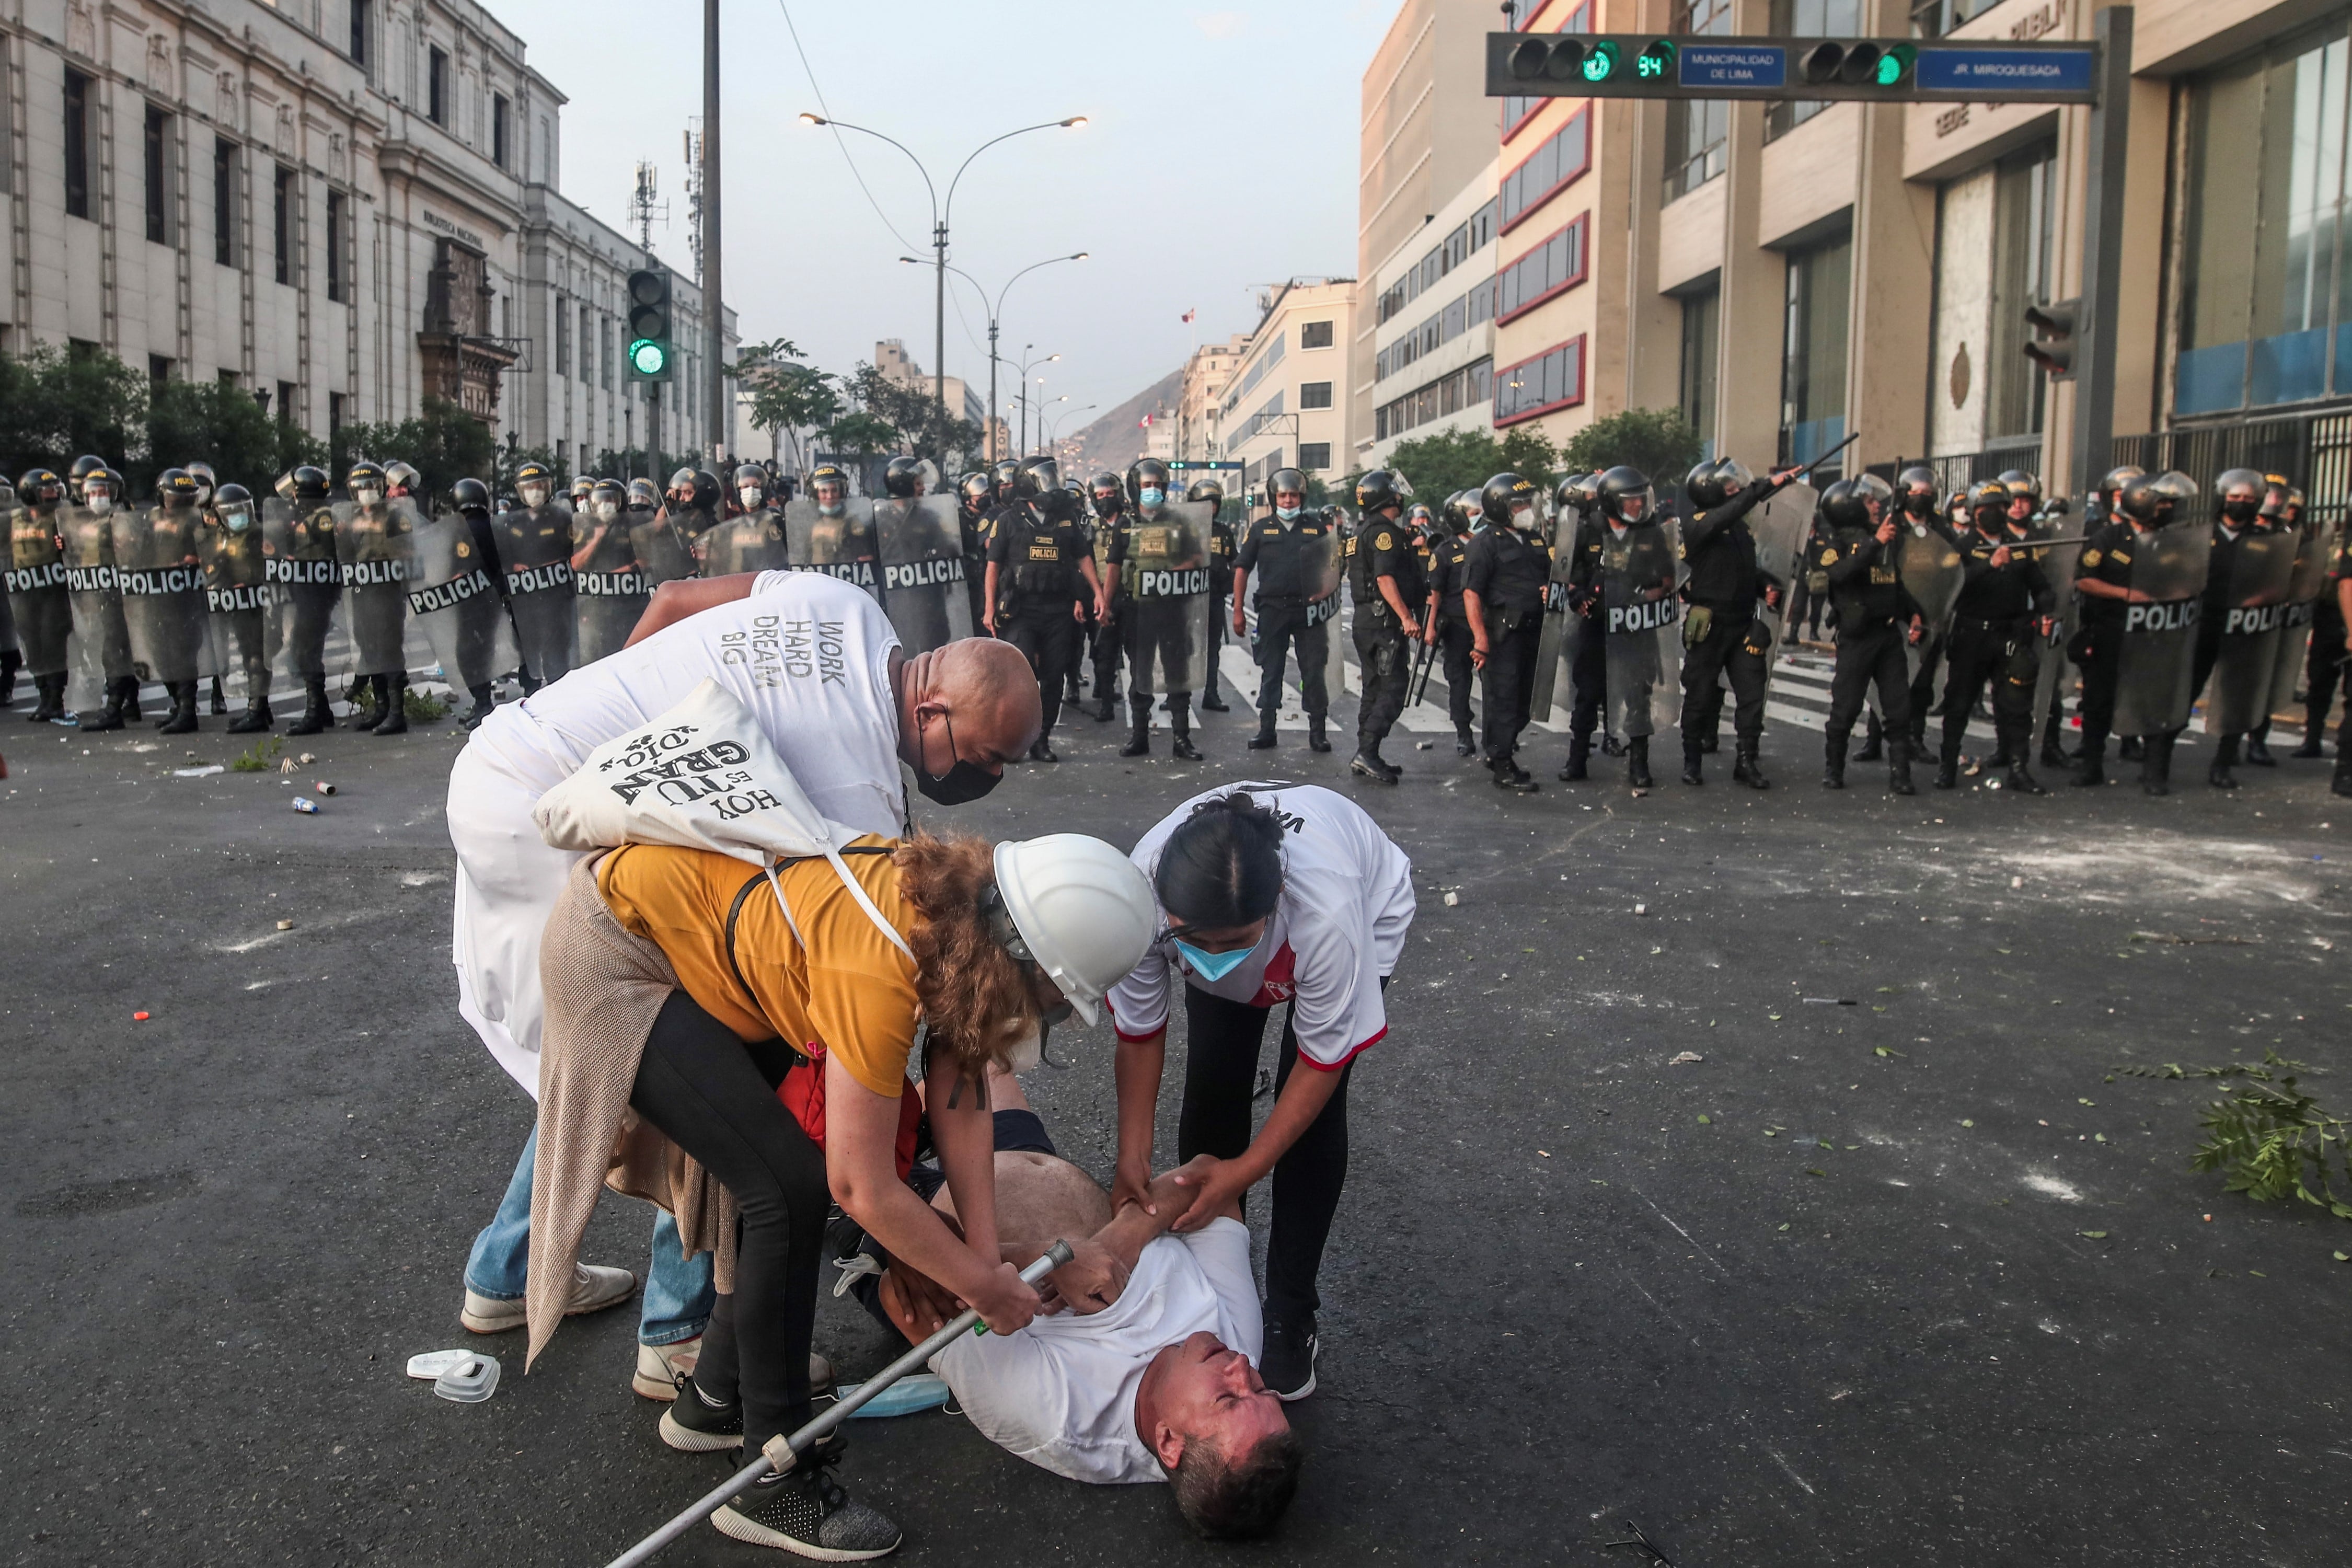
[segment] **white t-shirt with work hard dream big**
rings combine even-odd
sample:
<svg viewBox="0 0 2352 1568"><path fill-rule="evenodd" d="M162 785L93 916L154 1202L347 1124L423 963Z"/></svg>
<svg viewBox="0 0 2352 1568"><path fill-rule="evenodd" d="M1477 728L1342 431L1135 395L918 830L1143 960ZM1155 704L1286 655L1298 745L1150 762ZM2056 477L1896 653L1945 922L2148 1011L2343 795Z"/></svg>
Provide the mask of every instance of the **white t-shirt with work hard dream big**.
<svg viewBox="0 0 2352 1568"><path fill-rule="evenodd" d="M898 753L898 721L889 677L890 655L900 644L883 608L866 592L820 573L763 572L747 598L698 613L635 645L574 671L519 702L501 707L478 730L472 744L483 746L513 774L545 791L570 776L596 747L662 714L686 699L705 678L714 678L745 706L823 815L859 831L896 837L903 829L904 800Z"/></svg>
<svg viewBox="0 0 2352 1568"><path fill-rule="evenodd" d="M1335 1071L1386 1033L1387 1022L1380 981L1393 973L1416 909L1409 858L1352 800L1321 786L1248 783L1219 787L1186 801L1142 837L1130 858L1155 884L1158 861L1168 838L1201 802L1242 792L1275 813L1283 828L1283 889L1265 933L1245 961L1213 983L1191 971L1165 931L1108 997L1117 1032L1122 1039L1143 1039L1165 1027L1173 990L1183 983L1226 999L1267 1008L1287 1001L1302 1061L1315 1068Z"/></svg>
<svg viewBox="0 0 2352 1568"><path fill-rule="evenodd" d="M1194 1234L1157 1237L1145 1246L1119 1299L1102 1313L1039 1317L1013 1335L966 1335L932 1358L931 1367L949 1384L964 1413L983 1435L1015 1456L1071 1479L1100 1485L1165 1480L1156 1458L1134 1428L1135 1397L1145 1372L1157 1352L1205 1330L1255 1365L1264 1349L1262 1314L1250 1268L1249 1231L1237 1220L1219 1217Z"/></svg>

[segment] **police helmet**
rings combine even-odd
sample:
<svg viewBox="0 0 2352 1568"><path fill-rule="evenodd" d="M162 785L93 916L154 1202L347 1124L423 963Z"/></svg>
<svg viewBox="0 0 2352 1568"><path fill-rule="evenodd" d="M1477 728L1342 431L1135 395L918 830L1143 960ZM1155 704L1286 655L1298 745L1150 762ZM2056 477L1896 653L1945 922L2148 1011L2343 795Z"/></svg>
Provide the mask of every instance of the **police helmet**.
<svg viewBox="0 0 2352 1568"><path fill-rule="evenodd" d="M1866 505L1853 480L1841 479L1832 483L1822 493L1820 505L1822 516L1834 529L1850 531L1869 529L1873 525Z"/></svg>
<svg viewBox="0 0 2352 1568"><path fill-rule="evenodd" d="M959 488L962 501L967 509L976 513L985 509L993 497L994 485L989 473L983 470L966 473L959 482Z"/></svg>
<svg viewBox="0 0 2352 1568"><path fill-rule="evenodd" d="M1735 458L1727 457L1717 459L1714 466L1717 479L1727 501L1740 493L1755 483L1755 475L1747 466Z"/></svg>
<svg viewBox="0 0 2352 1568"><path fill-rule="evenodd" d="M883 487L886 496L902 499L911 499L926 491L928 480L935 479L935 472L929 470L929 465L908 456L898 456L891 458L885 467Z"/></svg>
<svg viewBox="0 0 2352 1568"><path fill-rule="evenodd" d="M2250 521L2258 513L2260 500L2266 488L2265 478L2261 472L2245 467L2224 471L2215 481L2213 494L2219 514L2234 521ZM2242 490L2252 492L2242 500L2233 493Z"/></svg>
<svg viewBox="0 0 2352 1568"><path fill-rule="evenodd" d="M990 479L1000 500L1009 500L1019 494L1022 466L1016 459L1003 458L992 465L989 471Z"/></svg>
<svg viewBox="0 0 2352 1568"><path fill-rule="evenodd" d="M812 494L821 487L827 485L837 487L845 497L848 494L849 483L847 472L837 464L827 462L819 465L807 475L807 484Z"/></svg>
<svg viewBox="0 0 2352 1568"><path fill-rule="evenodd" d="M306 464L296 467L292 474L296 499L306 500L320 500L325 499L331 489L331 482L325 470L318 466Z"/></svg>
<svg viewBox="0 0 2352 1568"><path fill-rule="evenodd" d="M1703 461L1689 470L1685 481L1685 492L1689 502L1696 510L1704 512L1722 505L1727 497L1717 464L1712 461Z"/></svg>
<svg viewBox="0 0 2352 1568"><path fill-rule="evenodd" d="M1404 510L1404 520L1415 528L1425 531L1435 526L1435 515L1429 503L1414 500Z"/></svg>
<svg viewBox="0 0 2352 1568"><path fill-rule="evenodd" d="M196 498L198 505L209 500L218 487L216 475L209 464L199 461L182 465L185 471L195 480L200 491Z"/></svg>
<svg viewBox="0 0 2352 1568"><path fill-rule="evenodd" d="M487 515L490 510L491 498L488 487L480 479L467 477L457 479L451 487L451 503L460 513Z"/></svg>
<svg viewBox="0 0 2352 1568"><path fill-rule="evenodd" d="M2166 476L2143 472L2126 479L2119 488L2117 506L2126 516L2153 527L2161 527L2171 521L2176 500L2164 482Z"/></svg>
<svg viewBox="0 0 2352 1568"><path fill-rule="evenodd" d="M345 483L347 492L356 497L362 489L371 490L375 498L381 499L386 491L385 471L378 465L363 459L352 464L347 471Z"/></svg>
<svg viewBox="0 0 2352 1568"><path fill-rule="evenodd" d="M1040 493L1061 489L1061 480L1057 458L1050 455L1037 455L1027 458L1023 465L1025 471L1030 474L1036 491Z"/></svg>
<svg viewBox="0 0 2352 1568"><path fill-rule="evenodd" d="M1600 476L1598 483L1598 498L1604 518L1629 525L1654 521L1655 497L1650 479L1635 468L1619 464Z"/></svg>
<svg viewBox="0 0 2352 1568"><path fill-rule="evenodd" d="M2097 489L2112 497L2116 495L2126 483L2133 479L2147 477L2147 470L2137 464L2126 464L2111 468L2099 482Z"/></svg>
<svg viewBox="0 0 2352 1568"><path fill-rule="evenodd" d="M1997 480L2004 488L2011 500L2024 499L2038 506L2042 499L2042 488L2038 477L2022 470L2011 469L2001 472Z"/></svg>
<svg viewBox="0 0 2352 1568"><path fill-rule="evenodd" d="M394 460L384 465L384 473L388 487L398 489L403 495L414 495L423 487L423 477L415 468L404 460Z"/></svg>
<svg viewBox="0 0 2352 1568"><path fill-rule="evenodd" d="M621 481L609 479L593 479L587 500L587 505L599 508L608 504L615 509L615 514L627 504L628 490Z"/></svg>
<svg viewBox="0 0 2352 1568"><path fill-rule="evenodd" d="M1267 478L1265 488L1267 503L1272 506L1276 496L1281 493L1292 493L1300 497L1303 503L1307 489L1306 478L1302 471L1296 468L1286 467L1276 469Z"/></svg>
<svg viewBox="0 0 2352 1568"><path fill-rule="evenodd" d="M721 499L722 488L717 475L709 469L697 468L692 475L689 505L701 510L715 511Z"/></svg>
<svg viewBox="0 0 2352 1568"><path fill-rule="evenodd" d="M1412 486L1404 477L1386 469L1372 469L1360 478L1355 489L1355 501L1360 510L1368 514L1390 506L1401 506L1412 497Z"/></svg>
<svg viewBox="0 0 2352 1568"><path fill-rule="evenodd" d="M553 494L554 476L543 464L529 460L517 468L514 483L517 496L525 507L534 507L545 502ZM535 489L538 492L535 498L531 492Z"/></svg>
<svg viewBox="0 0 2352 1568"><path fill-rule="evenodd" d="M674 471L663 488L666 495L676 496L682 491L690 497L695 488L696 470L689 467L681 467Z"/></svg>
<svg viewBox="0 0 2352 1568"><path fill-rule="evenodd" d="M1491 477L1479 493L1481 514L1493 525L1519 526L1516 514L1522 508L1532 510L1540 489L1535 483L1515 473L1506 471Z"/></svg>
<svg viewBox="0 0 2352 1568"><path fill-rule="evenodd" d="M294 470L289 469L280 475L274 483L272 488L281 498L290 500L294 499L297 493L296 479Z"/></svg>
<svg viewBox="0 0 2352 1568"><path fill-rule="evenodd" d="M77 494L90 474L105 469L104 459L94 455L86 454L74 459L68 474L69 486Z"/></svg>
<svg viewBox="0 0 2352 1568"><path fill-rule="evenodd" d="M210 499L215 514L224 514L241 509L250 519L253 509L253 498L245 486L232 482L218 486Z"/></svg>
<svg viewBox="0 0 2352 1568"><path fill-rule="evenodd" d="M584 499L592 495L597 482L593 476L584 475L576 475L570 483L567 492L575 510L581 505Z"/></svg>
<svg viewBox="0 0 2352 1568"><path fill-rule="evenodd" d="M2274 523L2281 519L2285 510L2290 483L2284 474L2265 474L2266 489L2260 510L2260 516Z"/></svg>
<svg viewBox="0 0 2352 1568"><path fill-rule="evenodd" d="M771 476L763 466L754 463L742 463L736 468L732 475L733 486L739 500L745 489L755 489L758 494L753 500L746 503L746 510L758 505L766 495Z"/></svg>
<svg viewBox="0 0 2352 1568"><path fill-rule="evenodd" d="M21 500L33 504L47 504L61 502L66 491L65 480L54 471L46 468L35 468L24 473L16 487Z"/></svg>
<svg viewBox="0 0 2352 1568"><path fill-rule="evenodd" d="M202 489L193 476L181 468L169 468L159 473L154 483L157 500L167 506L198 504L203 499Z"/></svg>
<svg viewBox="0 0 2352 1568"><path fill-rule="evenodd" d="M633 509L657 510L661 503L661 495L650 479L634 478L627 484L628 503Z"/></svg>
<svg viewBox="0 0 2352 1568"><path fill-rule="evenodd" d="M1915 491L1923 490L1932 499L1937 484L1935 470L1924 464L1913 464L1903 468L1896 478L1895 488L1898 493L1907 497Z"/></svg>
<svg viewBox="0 0 2352 1568"><path fill-rule="evenodd" d="M1147 488L1158 489L1165 496L1171 489L1170 471L1164 462L1157 458L1144 458L1131 465L1126 475L1127 492L1129 498L1140 503L1141 491Z"/></svg>
<svg viewBox="0 0 2352 1568"><path fill-rule="evenodd" d="M1192 482L1186 493L1186 499L1191 501L1205 501L1221 510L1226 499L1222 482L1213 478L1203 478Z"/></svg>

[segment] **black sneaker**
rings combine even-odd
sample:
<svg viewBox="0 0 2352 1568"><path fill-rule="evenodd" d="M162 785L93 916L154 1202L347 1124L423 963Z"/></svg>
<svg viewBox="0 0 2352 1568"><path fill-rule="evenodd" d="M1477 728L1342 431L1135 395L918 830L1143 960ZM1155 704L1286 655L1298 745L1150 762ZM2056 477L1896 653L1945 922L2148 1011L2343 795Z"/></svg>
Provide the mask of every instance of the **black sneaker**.
<svg viewBox="0 0 2352 1568"><path fill-rule="evenodd" d="M895 1523L866 1504L852 1499L830 1473L845 1449L836 1437L801 1457L793 1470L747 1489L711 1516L715 1528L735 1540L824 1561L850 1562L871 1560L892 1552L901 1542L902 1532Z"/></svg>
<svg viewBox="0 0 2352 1568"><path fill-rule="evenodd" d="M1269 1314L1264 1320L1264 1347L1258 1372L1268 1389L1286 1403L1306 1399L1316 1388L1315 1363L1320 1342L1311 1315L1299 1325L1289 1324Z"/></svg>
<svg viewBox="0 0 2352 1568"><path fill-rule="evenodd" d="M713 1406L696 1386L690 1373L678 1378L677 1396L664 1412L659 1424L659 1436L667 1446L684 1452L700 1453L739 1448L743 1441L743 1415L740 1402Z"/></svg>

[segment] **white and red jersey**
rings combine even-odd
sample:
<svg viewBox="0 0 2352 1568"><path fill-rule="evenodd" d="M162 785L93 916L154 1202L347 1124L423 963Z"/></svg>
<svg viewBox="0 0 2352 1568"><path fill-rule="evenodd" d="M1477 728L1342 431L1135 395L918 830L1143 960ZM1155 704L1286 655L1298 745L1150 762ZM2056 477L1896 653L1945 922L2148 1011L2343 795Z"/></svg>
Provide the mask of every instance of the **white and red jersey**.
<svg viewBox="0 0 2352 1568"><path fill-rule="evenodd" d="M1221 786L1187 801L1147 833L1130 857L1150 879L1166 840L1200 802L1243 792L1276 814L1284 827L1284 888L1265 935L1245 960L1220 980L1205 981L1186 965L1165 927L1141 960L1107 998L1121 1039L1144 1039L1165 1028L1171 993L1179 980L1223 998L1265 1008L1288 1003L1302 1059L1319 1069L1336 1070L1387 1032L1381 981L1392 973L1416 909L1409 859L1364 811L1346 797L1321 786L1249 783Z"/></svg>

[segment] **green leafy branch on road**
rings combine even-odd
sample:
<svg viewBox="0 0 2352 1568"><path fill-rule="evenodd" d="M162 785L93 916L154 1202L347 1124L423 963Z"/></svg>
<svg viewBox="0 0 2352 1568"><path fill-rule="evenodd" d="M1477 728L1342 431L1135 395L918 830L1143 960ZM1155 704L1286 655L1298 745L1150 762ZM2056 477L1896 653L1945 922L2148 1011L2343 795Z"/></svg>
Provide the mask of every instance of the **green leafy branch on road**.
<svg viewBox="0 0 2352 1568"><path fill-rule="evenodd" d="M256 742L250 749L233 759L229 765L231 771L238 773L258 773L270 771L273 763L284 748L282 740L273 735Z"/></svg>
<svg viewBox="0 0 2352 1568"><path fill-rule="evenodd" d="M2221 1098L2205 1106L2199 1119L2207 1134L2191 1157L2192 1170L2224 1172L2226 1191L2243 1193L2260 1202L2279 1202L2293 1197L2352 1221L2352 1204L2338 1194L2337 1181L2352 1191L2352 1149L2346 1120L2326 1110L2298 1086L2297 1075L2310 1071L2307 1064L2266 1049L2261 1063L2236 1061L2203 1068L2128 1066L2119 1069L2127 1076L2163 1079L2212 1079L2225 1083Z"/></svg>

